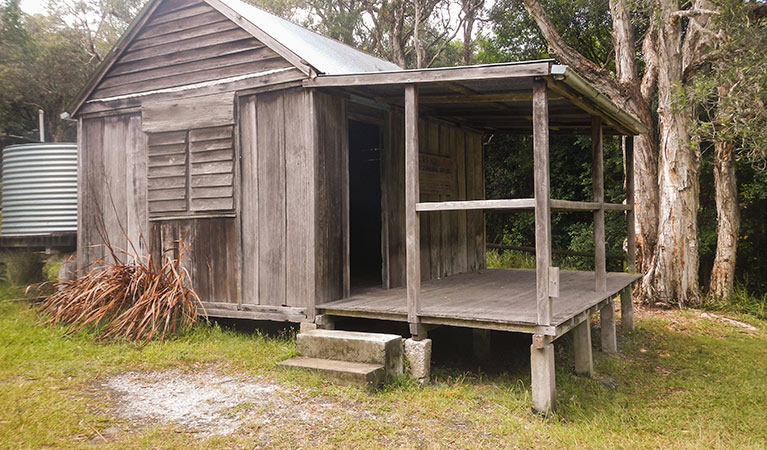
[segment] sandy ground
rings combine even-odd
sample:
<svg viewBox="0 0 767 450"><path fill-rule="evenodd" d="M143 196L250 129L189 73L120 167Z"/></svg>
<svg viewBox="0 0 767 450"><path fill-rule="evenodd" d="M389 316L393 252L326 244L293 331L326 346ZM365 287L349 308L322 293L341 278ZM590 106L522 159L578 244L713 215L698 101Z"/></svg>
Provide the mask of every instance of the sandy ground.
<svg viewBox="0 0 767 450"><path fill-rule="evenodd" d="M306 398L297 390L284 387L263 378L233 377L219 374L212 370L206 370L189 373L178 371L150 372L128 372L106 379L103 386L114 405L114 414L137 425L158 424L177 426L202 438L235 432L245 423L261 427L286 422L317 422L338 406L332 402Z"/></svg>

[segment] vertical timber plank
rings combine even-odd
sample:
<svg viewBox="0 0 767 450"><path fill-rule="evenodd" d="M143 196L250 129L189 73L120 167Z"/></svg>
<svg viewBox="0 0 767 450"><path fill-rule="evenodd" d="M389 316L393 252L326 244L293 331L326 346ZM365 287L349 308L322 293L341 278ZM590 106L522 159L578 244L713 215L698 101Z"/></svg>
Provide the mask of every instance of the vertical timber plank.
<svg viewBox="0 0 767 450"><path fill-rule="evenodd" d="M240 98L240 109L239 122L240 134L241 200L240 214L241 226L242 256L242 303L259 305L259 230L258 143L256 107L257 95Z"/></svg>
<svg viewBox="0 0 767 450"><path fill-rule="evenodd" d="M456 173L457 200L467 200L467 183L466 148L466 134L464 130L460 129L455 129L454 150L455 148L454 157ZM454 273L462 273L467 271L468 252L467 247L468 240L467 211L455 211L457 238L453 244L455 251L455 260Z"/></svg>
<svg viewBox="0 0 767 450"><path fill-rule="evenodd" d="M313 261L314 249L313 242L314 222L305 220L314 216L314 166L313 162L314 152L312 152L308 142L310 123L304 116L308 110L307 99L308 94L306 90L291 90L284 93L285 118L292 121L293 125L289 131L285 133L286 193L286 237L286 257L287 279L286 295L287 305L305 307L309 305L314 284L313 271L310 265Z"/></svg>
<svg viewBox="0 0 767 450"><path fill-rule="evenodd" d="M317 301L321 302L335 300L342 297L344 288L343 272L344 232L342 224L342 184L344 176L342 172L345 165L341 160L343 141L346 137L341 134L345 128L341 123L346 119L343 115L343 99L322 93L313 92L313 102L315 127L313 131L316 148L316 214L315 237L316 241L315 262L316 271L315 280Z"/></svg>
<svg viewBox="0 0 767 450"><path fill-rule="evenodd" d="M390 164L391 154L391 114L387 113L384 122L384 128L382 131L382 148L380 164L381 200L381 216L382 238L381 243L382 265L382 287L385 289L391 289L391 281L390 277L391 269L390 256L389 252L390 246L390 203L389 180L391 176Z"/></svg>
<svg viewBox="0 0 767 450"><path fill-rule="evenodd" d="M441 272L439 275L440 279L453 273L453 264L452 251L453 243L451 239L451 233L454 225L453 216L454 211L441 211L437 214L441 216L439 233L440 247ZM439 155L446 157L453 158L451 151L451 143L452 139L451 132L451 128L445 124L439 124ZM442 195L440 200L445 201L454 200L453 195Z"/></svg>
<svg viewBox="0 0 767 450"><path fill-rule="evenodd" d="M430 230L430 224L431 214L419 214L420 248L422 282L431 279ZM427 121L423 119L419 119L419 152L423 152L424 149L428 149L428 125ZM431 201L432 197L419 191L419 201Z"/></svg>
<svg viewBox="0 0 767 450"><path fill-rule="evenodd" d="M430 270L430 279L437 279L442 277L443 273L444 262L442 259L442 243L441 234L443 213L439 212L430 214L429 223L430 249L429 247ZM439 124L433 121L428 121L428 126L427 153L437 156L440 152L440 141ZM444 200L438 196L433 196L431 200L436 201Z"/></svg>
<svg viewBox="0 0 767 450"><path fill-rule="evenodd" d="M147 135L141 130L141 115L132 115L128 120L128 137L127 141L129 146L126 153L126 163L128 182L126 183L127 235L131 243L130 250L135 250L140 255L145 255L147 250L145 246L144 238L148 232L147 189L147 159Z"/></svg>
<svg viewBox="0 0 767 450"><path fill-rule="evenodd" d="M533 84L533 127L535 211L536 271L537 313L537 324L542 325L550 325L552 316L552 301L548 294L549 280L549 268L551 264L551 228L550 193L548 99L545 81L541 79L534 79Z"/></svg>
<svg viewBox="0 0 767 450"><path fill-rule="evenodd" d="M592 179L593 201L600 204L600 209L594 211L593 216L594 221L595 281L595 291L600 292L607 291L606 259L605 236L605 211L603 206L604 202L604 162L602 120L597 116L593 116L591 128L592 158Z"/></svg>
<svg viewBox="0 0 767 450"><path fill-rule="evenodd" d="M286 237L285 233L286 213L285 182L285 135L286 131L283 98L283 93L279 92L259 95L257 106L257 117L267 119L257 121L258 149L257 154L258 162L259 232L264 239L259 239L259 294L260 304L280 306L285 304L286 284L286 264L285 259Z"/></svg>
<svg viewBox="0 0 767 450"><path fill-rule="evenodd" d="M349 132L348 125L349 123L346 112L346 102L344 99L341 103L340 117L341 121L340 149L341 165L342 170L340 174L342 204L341 209L342 217L341 221L342 233L342 266L343 288L343 297L346 298L350 296L350 215L349 209L350 205L349 181L350 177L349 170Z"/></svg>
<svg viewBox="0 0 767 450"><path fill-rule="evenodd" d="M390 272L391 288L404 286L406 275L405 248L405 234L404 177L404 163L405 159L404 146L405 141L404 130L404 115L398 111L393 111L391 123L392 134L391 147L391 156L390 160L391 166L390 177L387 181L389 185L389 205L390 257Z"/></svg>
<svg viewBox="0 0 767 450"><path fill-rule="evenodd" d="M407 85L405 89L405 207L407 280L406 284L408 308L408 320L411 330L411 334L418 335L420 283L419 215L415 208L419 198L419 185L418 98L418 88L414 85Z"/></svg>

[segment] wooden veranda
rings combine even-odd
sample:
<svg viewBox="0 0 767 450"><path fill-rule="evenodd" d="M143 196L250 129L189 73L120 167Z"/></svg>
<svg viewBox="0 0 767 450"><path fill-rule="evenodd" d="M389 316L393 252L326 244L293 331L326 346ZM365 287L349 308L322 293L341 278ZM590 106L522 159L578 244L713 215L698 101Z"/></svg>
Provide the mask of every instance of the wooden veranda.
<svg viewBox="0 0 767 450"><path fill-rule="evenodd" d="M592 373L589 315L601 311L603 350L616 351L615 325L612 300L620 294L624 327L633 327L631 285L639 277L634 273L633 164L633 136L646 132L645 127L593 89L575 73L550 61L537 61L529 63L372 73L337 76L321 76L304 82L304 86L364 99L404 110L404 179L406 262L406 286L397 289L369 288L353 292L345 298L316 305L318 312L333 316L359 317L408 322L413 339L425 339L428 326L447 325L531 333L533 337L531 351L534 408L545 412L552 407L554 390L554 340L571 330L575 333L576 372ZM534 198L424 202L419 199L419 118L434 118L485 133L532 134L534 145ZM484 270L434 279L422 283L419 215L470 210L496 211L533 210L535 215L536 270ZM549 133L590 135L592 140L593 172L593 199L587 203L554 199L550 196ZM593 214L595 272L562 271L552 266L551 211L580 211ZM626 162L626 204L609 204L604 201L603 134L622 135ZM612 211L626 214L628 240L627 273L607 273L606 268L605 235L605 214Z"/></svg>

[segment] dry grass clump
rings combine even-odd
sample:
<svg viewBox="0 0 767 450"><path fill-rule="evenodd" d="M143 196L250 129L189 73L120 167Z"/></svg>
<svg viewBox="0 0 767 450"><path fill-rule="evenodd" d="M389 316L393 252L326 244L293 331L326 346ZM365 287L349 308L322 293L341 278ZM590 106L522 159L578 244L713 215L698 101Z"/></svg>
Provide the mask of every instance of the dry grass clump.
<svg viewBox="0 0 767 450"><path fill-rule="evenodd" d="M96 328L100 338L123 338L135 341L146 341L159 337L162 341L167 336L182 331L196 321L201 304L198 296L189 286L187 272L179 265L182 251L177 248L166 251L163 260L159 265L150 257L131 257L125 252L108 247L112 261L98 260L89 271L73 280L58 280L57 285L59 290L42 303L42 311L48 316L47 323L74 325L73 332L88 327ZM117 255L124 255L125 260Z"/></svg>

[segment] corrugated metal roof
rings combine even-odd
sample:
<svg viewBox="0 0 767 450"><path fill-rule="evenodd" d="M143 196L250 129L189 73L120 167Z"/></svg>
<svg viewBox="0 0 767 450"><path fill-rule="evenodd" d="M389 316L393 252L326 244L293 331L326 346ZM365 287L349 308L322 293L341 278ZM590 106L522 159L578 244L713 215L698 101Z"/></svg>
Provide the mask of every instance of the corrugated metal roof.
<svg viewBox="0 0 767 450"><path fill-rule="evenodd" d="M382 71L401 70L400 66L357 50L349 46L306 29L239 0L220 0L225 4L238 13L246 20L250 22L304 60L316 70L321 73L332 75Z"/></svg>

